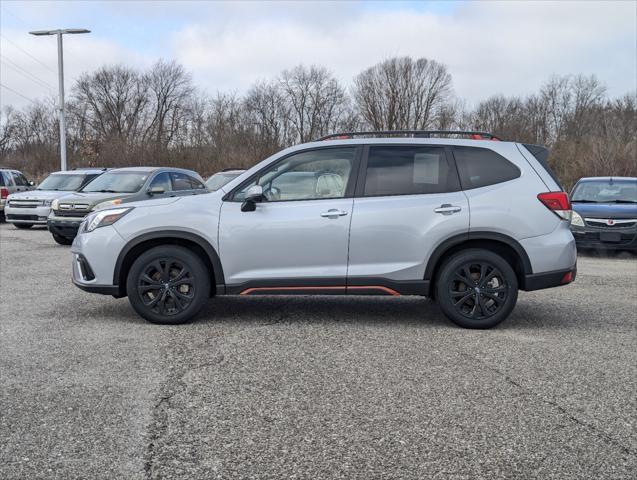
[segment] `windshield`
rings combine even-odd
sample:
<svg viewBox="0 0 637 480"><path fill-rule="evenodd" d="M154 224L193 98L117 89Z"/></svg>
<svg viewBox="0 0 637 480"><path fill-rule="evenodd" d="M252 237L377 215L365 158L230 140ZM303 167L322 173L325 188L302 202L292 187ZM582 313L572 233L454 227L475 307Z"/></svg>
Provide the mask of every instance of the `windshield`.
<svg viewBox="0 0 637 480"><path fill-rule="evenodd" d="M113 172L103 174L83 188L82 192L124 193L133 193L140 190L148 177L148 173L139 172Z"/></svg>
<svg viewBox="0 0 637 480"><path fill-rule="evenodd" d="M625 181L600 180L598 181L587 181L579 183L573 191L572 202L589 203L637 203L637 181Z"/></svg>
<svg viewBox="0 0 637 480"><path fill-rule="evenodd" d="M238 176L241 173L218 173L213 175L206 181L206 185L211 191L215 191L219 189Z"/></svg>
<svg viewBox="0 0 637 480"><path fill-rule="evenodd" d="M71 191L77 190L85 180L86 176L82 174L75 175L65 174L52 174L45 179L37 188L36 190L48 190Z"/></svg>

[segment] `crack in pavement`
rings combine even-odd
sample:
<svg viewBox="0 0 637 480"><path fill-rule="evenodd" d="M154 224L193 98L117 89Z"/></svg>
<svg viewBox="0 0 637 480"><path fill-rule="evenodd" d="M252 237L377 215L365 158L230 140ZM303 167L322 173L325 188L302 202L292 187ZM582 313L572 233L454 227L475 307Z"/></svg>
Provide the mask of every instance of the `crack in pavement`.
<svg viewBox="0 0 637 480"><path fill-rule="evenodd" d="M156 449L158 443L165 433L168 427L168 412L170 408L170 403L173 397L179 393L183 392L187 387L184 377L189 373L196 370L212 366L219 365L225 358L223 354L220 354L211 361L184 368L178 371L172 368L161 388L158 400L152 408L152 419L148 428L149 432L149 438L144 461L144 471L147 479L153 478L153 470L155 465Z"/></svg>
<svg viewBox="0 0 637 480"><path fill-rule="evenodd" d="M633 452L631 448L623 444L604 431L599 429L595 426L578 418L556 402L543 397L539 395L529 388L524 386L505 373L490 365L481 359L466 352L462 352L462 355L473 361L480 363L483 367L501 376L505 381L523 391L526 395L531 396L545 404L551 406L568 419L574 423L587 430L595 436L606 443L611 445L621 450L624 454L633 456L637 452Z"/></svg>

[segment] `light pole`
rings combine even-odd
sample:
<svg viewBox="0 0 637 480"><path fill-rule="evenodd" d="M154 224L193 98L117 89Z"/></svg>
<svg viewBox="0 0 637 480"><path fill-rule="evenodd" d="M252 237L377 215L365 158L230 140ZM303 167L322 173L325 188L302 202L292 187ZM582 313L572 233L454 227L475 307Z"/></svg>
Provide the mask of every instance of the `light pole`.
<svg viewBox="0 0 637 480"><path fill-rule="evenodd" d="M59 88L59 103L58 108L59 116L60 138L61 171L67 170L66 145L65 111L64 108L64 85L63 62L63 43L62 36L65 34L77 34L90 33L90 30L84 29L59 29L55 30L31 31L30 34L38 36L53 35L57 35L58 51L58 66Z"/></svg>

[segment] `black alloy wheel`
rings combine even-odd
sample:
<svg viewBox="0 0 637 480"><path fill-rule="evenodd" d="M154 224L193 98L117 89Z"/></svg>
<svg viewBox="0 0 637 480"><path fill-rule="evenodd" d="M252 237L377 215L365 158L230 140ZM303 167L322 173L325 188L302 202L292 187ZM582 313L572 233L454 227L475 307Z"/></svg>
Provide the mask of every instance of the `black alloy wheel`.
<svg viewBox="0 0 637 480"><path fill-rule="evenodd" d="M502 257L488 250L476 249L469 249L455 254L444 263L436 280L436 297L444 314L458 325L468 328L491 328L509 316L517 301L518 285L516 274L510 264Z"/></svg>
<svg viewBox="0 0 637 480"><path fill-rule="evenodd" d="M184 247L173 245L165 245L152 248L139 256L128 273L126 287L129 300L136 312L152 323L165 324L177 324L189 321L204 307L210 295L210 272L203 261L198 255Z"/></svg>

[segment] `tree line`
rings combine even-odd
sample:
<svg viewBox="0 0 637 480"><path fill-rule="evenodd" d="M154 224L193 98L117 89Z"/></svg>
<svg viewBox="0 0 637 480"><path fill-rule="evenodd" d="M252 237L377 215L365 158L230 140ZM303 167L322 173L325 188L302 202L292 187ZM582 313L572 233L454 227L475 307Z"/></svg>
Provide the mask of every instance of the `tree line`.
<svg viewBox="0 0 637 480"><path fill-rule="evenodd" d="M204 177L227 167L248 167L285 147L339 131L417 129L448 129L488 131L505 139L545 145L551 149L550 164L567 187L583 176L606 175L637 176L637 99L634 91L617 98L609 98L606 88L596 77L579 75L555 76L547 80L537 92L524 97L493 96L472 106L454 94L451 75L444 64L425 58L398 57L385 60L360 72L347 87L324 67L298 65L269 80L256 82L243 94L220 92L210 95L196 88L190 75L180 64L162 60L143 71L122 65L107 66L81 76L73 85L66 106L69 167L97 166L166 165L194 169ZM59 168L58 122L54 99L33 101L21 109L4 107L0 121L0 164L18 168L38 179Z"/></svg>

